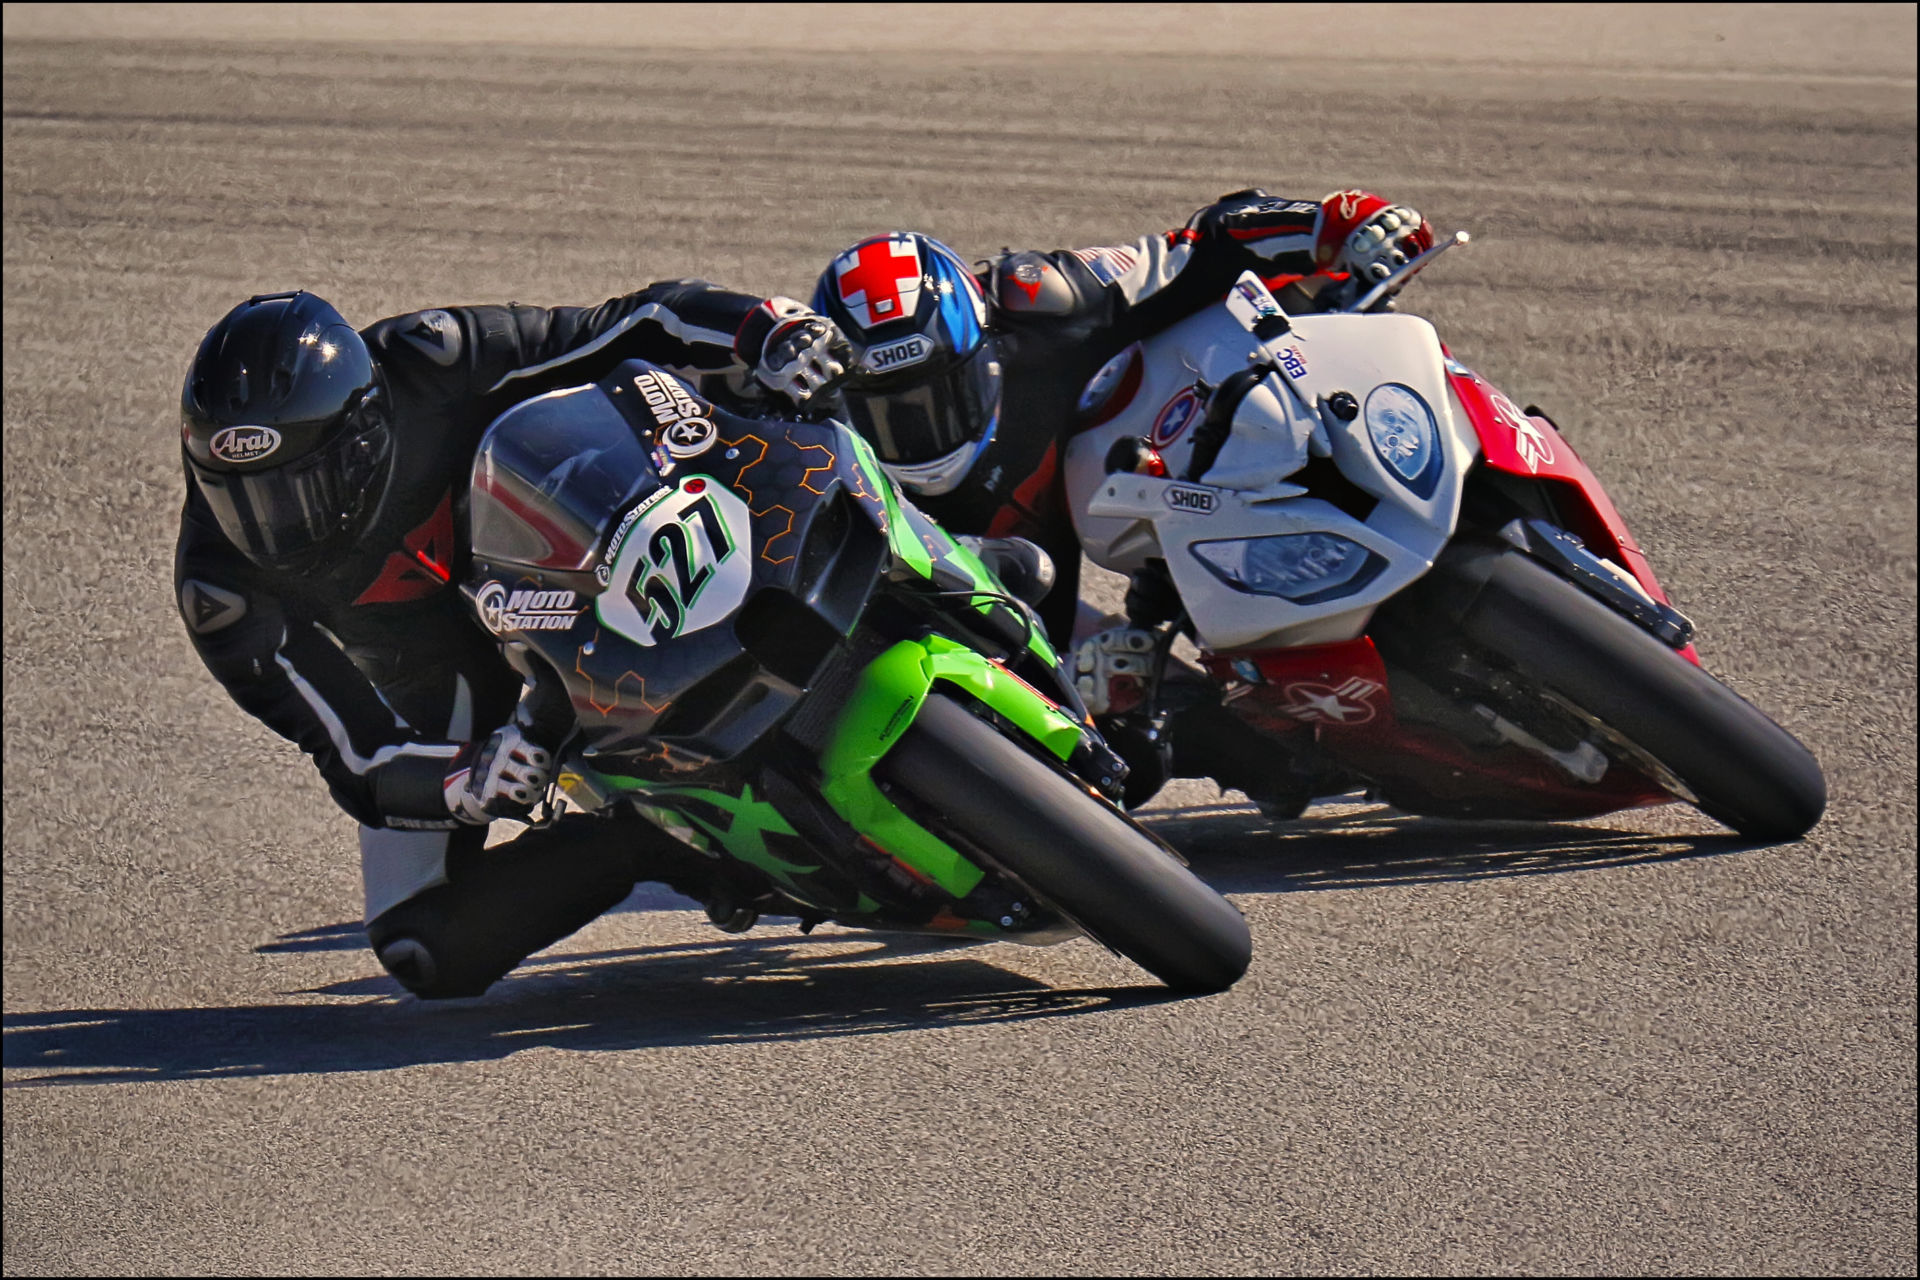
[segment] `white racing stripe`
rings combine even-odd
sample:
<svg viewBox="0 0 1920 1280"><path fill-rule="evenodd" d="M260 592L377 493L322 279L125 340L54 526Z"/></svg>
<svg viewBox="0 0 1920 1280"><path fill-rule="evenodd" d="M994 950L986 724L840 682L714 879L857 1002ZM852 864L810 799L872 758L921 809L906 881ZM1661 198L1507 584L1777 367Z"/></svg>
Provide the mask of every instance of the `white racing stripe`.
<svg viewBox="0 0 1920 1280"><path fill-rule="evenodd" d="M1193 245L1184 241L1169 249L1163 235L1143 236L1130 251L1137 258L1132 266L1113 281L1130 305L1135 305L1167 288L1185 267L1193 253Z"/></svg>
<svg viewBox="0 0 1920 1280"><path fill-rule="evenodd" d="M624 318L614 327L590 342L539 364L510 372L488 389L489 394L500 389L514 379L533 375L584 357L598 350L642 320L655 319L668 333L684 342L702 342L732 351L733 335L705 329L686 323L670 309L660 303L648 303Z"/></svg>
<svg viewBox="0 0 1920 1280"><path fill-rule="evenodd" d="M1272 259L1283 252L1313 252L1317 243L1317 236L1312 233L1285 232L1261 239L1240 242L1241 246L1264 258Z"/></svg>
<svg viewBox="0 0 1920 1280"><path fill-rule="evenodd" d="M295 688L321 721L336 749L354 775L363 776L370 770L403 755L431 758L452 759L460 749L459 744L394 744L381 747L370 756L363 756L355 750L340 718L312 686L297 672L283 653L276 653L275 661L286 673Z"/></svg>

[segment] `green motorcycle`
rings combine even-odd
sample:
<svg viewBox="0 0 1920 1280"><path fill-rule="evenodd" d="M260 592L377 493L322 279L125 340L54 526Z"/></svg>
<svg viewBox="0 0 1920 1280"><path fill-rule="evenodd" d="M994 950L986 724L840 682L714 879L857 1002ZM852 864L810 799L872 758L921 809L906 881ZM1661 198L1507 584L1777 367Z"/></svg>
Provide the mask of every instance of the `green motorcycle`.
<svg viewBox="0 0 1920 1280"><path fill-rule="evenodd" d="M1126 767L1097 734L1028 606L1006 592L979 559L900 497L860 437L838 423L757 419L725 413L655 366L629 360L599 383L544 395L507 411L490 428L475 459L469 516L474 557L465 591L553 718L570 723L558 781L575 805L593 812L629 805L715 859L708 913L723 928L746 928L763 912L880 930L935 931L982 939L1050 943L1085 933L1180 990L1221 991L1245 972L1252 944L1242 915L1116 805Z"/></svg>

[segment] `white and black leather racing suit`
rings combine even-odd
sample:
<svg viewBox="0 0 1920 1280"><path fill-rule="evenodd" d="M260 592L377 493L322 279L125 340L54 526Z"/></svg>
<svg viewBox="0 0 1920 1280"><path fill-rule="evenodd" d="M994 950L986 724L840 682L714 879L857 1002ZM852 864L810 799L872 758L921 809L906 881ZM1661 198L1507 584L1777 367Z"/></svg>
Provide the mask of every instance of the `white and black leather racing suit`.
<svg viewBox="0 0 1920 1280"><path fill-rule="evenodd" d="M176 558L175 593L195 650L237 704L311 755L337 802L360 826L366 921L374 950L401 933L421 940L432 957L427 970L395 973L422 995L477 995L526 956L578 928L625 897L638 877L676 881L699 857L638 819L616 823L576 814L483 853L487 828L454 821L441 789L456 753L512 718L523 687L458 590L467 562L464 511L472 462L483 431L501 410L536 393L595 380L623 359L642 357L715 390L747 387L735 337L762 299L685 279L654 284L596 307L465 306L422 311L380 321L361 331L385 377L393 437L392 470L376 512L355 547L328 568L298 577L257 568L224 536L190 475Z"/></svg>
<svg viewBox="0 0 1920 1280"><path fill-rule="evenodd" d="M979 272L1002 369L1002 401L996 434L959 489L940 495L916 494L914 502L952 533L1028 537L1051 555L1058 576L1040 611L1056 644L1066 644L1074 621L1080 551L1058 475L1066 440L1083 425L1076 401L1094 372L1131 343L1153 334L1222 299L1243 270L1286 284L1312 275L1327 263L1319 254L1322 200L1273 197L1257 189L1231 194L1196 212L1183 226L1121 245L1066 250L1004 252Z"/></svg>
<svg viewBox="0 0 1920 1280"><path fill-rule="evenodd" d="M1184 225L1125 244L1065 250L1004 252L979 271L1003 373L999 428L961 487L942 495L916 495L915 503L953 534L1027 537L1047 551L1055 566L1055 584L1038 609L1053 641L1067 652L1074 631L1081 555L1059 469L1066 442L1090 421L1077 404L1091 376L1126 347L1222 300L1242 271L1252 271L1270 283L1293 311L1310 309L1320 288L1348 278L1328 271L1354 218L1385 202L1361 192L1338 192L1323 199L1276 197L1256 188L1230 194L1194 213ZM1170 767L1182 776L1213 776L1227 783L1245 743L1237 721L1200 710L1169 734L1179 754ZM1153 775L1121 731L1102 724L1144 782ZM1129 613L1138 602L1138 585L1129 595Z"/></svg>

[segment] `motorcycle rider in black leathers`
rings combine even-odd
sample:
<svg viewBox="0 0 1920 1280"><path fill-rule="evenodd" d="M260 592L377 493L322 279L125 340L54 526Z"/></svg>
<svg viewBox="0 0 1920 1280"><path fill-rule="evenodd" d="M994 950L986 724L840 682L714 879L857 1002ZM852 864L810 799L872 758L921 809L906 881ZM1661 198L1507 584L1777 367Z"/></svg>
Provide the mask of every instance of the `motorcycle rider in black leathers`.
<svg viewBox="0 0 1920 1280"><path fill-rule="evenodd" d="M473 454L486 427L505 407L546 391L593 381L626 358L646 358L739 403L770 395L782 407L802 405L841 369L846 345L830 324L790 299L763 300L687 279L656 284L594 307L462 306L398 315L357 332L329 304L306 292L255 297L233 309L204 338L182 389L183 451L188 484L174 575L177 599L196 651L236 702L313 757L337 803L360 823L368 937L383 966L420 997L477 995L526 956L577 929L621 900L639 878L662 879L699 898L701 856L641 821L569 815L490 850L483 847L492 819L525 816L546 796L554 746L536 731L522 685L457 588L465 573L464 512Z"/></svg>
<svg viewBox="0 0 1920 1280"><path fill-rule="evenodd" d="M1053 562L1033 569L1054 584L1038 608L1054 643L1065 651L1075 630L1080 551L1060 476L1060 460L1071 434L1100 420L1094 375L1129 346L1220 300L1244 270L1263 277L1292 312L1333 304L1432 246L1433 230L1417 212L1362 190L1339 191L1315 201L1274 197L1257 188L1226 195L1175 229L1125 245L1047 252L1010 250L970 271L953 251L924 234L897 232L860 241L836 258L820 278L812 304L851 340L855 364L843 388L848 416L917 504L952 533L1030 538ZM1166 732L1124 718L1145 692L1153 626L1169 620L1178 606L1169 580L1137 573L1126 601L1130 624L1086 637L1073 655L1078 686L1108 739L1132 764L1127 802L1143 803L1169 776L1210 776L1277 806L1300 803L1272 778L1248 768L1271 754L1249 752L1251 731L1202 698L1177 711Z"/></svg>

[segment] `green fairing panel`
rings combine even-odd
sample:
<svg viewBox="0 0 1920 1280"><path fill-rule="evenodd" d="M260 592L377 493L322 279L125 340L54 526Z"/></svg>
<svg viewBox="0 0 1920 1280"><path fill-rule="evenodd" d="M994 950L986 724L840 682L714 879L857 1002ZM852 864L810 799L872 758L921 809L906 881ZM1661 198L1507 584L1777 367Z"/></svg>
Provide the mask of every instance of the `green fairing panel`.
<svg viewBox="0 0 1920 1280"><path fill-rule="evenodd" d="M684 822L747 864L760 869L786 888L801 889L800 879L821 870L818 863L810 865L786 860L769 848L768 835L796 837L798 833L771 804L756 799L749 784L736 796L712 788L653 783L633 778L604 775L615 788L634 793L641 807L657 824L669 830ZM723 827L679 800L701 802L729 816L729 822Z"/></svg>
<svg viewBox="0 0 1920 1280"><path fill-rule="evenodd" d="M824 777L821 793L835 811L887 853L915 869L955 897L963 896L978 884L985 874L957 851L901 812L876 786L870 772L912 722L935 681L950 682L1001 714L1059 759L1068 759L1080 740L1081 726L1019 679L964 646L936 635L920 641L902 641L881 654L868 668L848 700L842 720L820 761Z"/></svg>
<svg viewBox="0 0 1920 1280"><path fill-rule="evenodd" d="M840 816L883 851L923 875L957 899L966 895L984 879L984 872L947 843L908 817L879 790L870 772L912 722L935 682L947 682L980 700L1063 761L1070 757L1081 737L1081 725L1018 678L964 646L941 636L897 643L877 657L858 682L822 759L822 796ZM608 784L631 795L664 826L686 826L807 900L805 879L821 867L783 859L770 845L768 837L796 837L795 829L771 805L755 798L749 785L737 796L707 787L684 786L607 775ZM730 816L725 826L701 815L695 805L709 806Z"/></svg>
<svg viewBox="0 0 1920 1280"><path fill-rule="evenodd" d="M865 479L877 489L883 500L886 512L885 531L896 556L922 577L932 578L933 558L917 533L908 528L902 502L891 477L886 474L866 441L850 429L843 428L843 434L852 446L856 461Z"/></svg>
<svg viewBox="0 0 1920 1280"><path fill-rule="evenodd" d="M900 501L891 485L886 490L890 516L887 530L896 555L925 578L944 590L976 590L984 597L971 602L977 612L990 617L995 609L1006 611L1009 607L997 598L1011 594L972 551L946 534L938 524L910 504ZM1059 659L1041 628L1034 626L1028 630L1027 648L1048 666L1059 666Z"/></svg>

